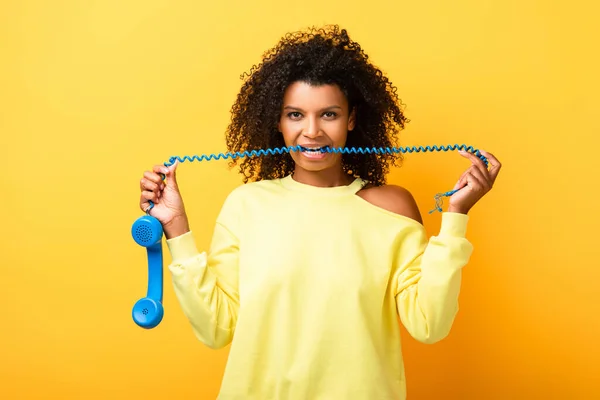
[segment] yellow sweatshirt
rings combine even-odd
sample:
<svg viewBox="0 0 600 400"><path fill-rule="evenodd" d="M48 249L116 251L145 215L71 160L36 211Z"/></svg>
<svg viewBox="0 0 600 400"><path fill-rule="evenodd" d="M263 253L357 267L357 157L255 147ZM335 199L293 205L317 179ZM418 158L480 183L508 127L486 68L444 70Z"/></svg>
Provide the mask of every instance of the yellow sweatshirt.
<svg viewBox="0 0 600 400"><path fill-rule="evenodd" d="M198 250L192 232L167 240L172 262L169 266L177 298L198 339L213 349L232 344L218 399L234 400L367 400L406 399L406 390L398 318L416 340L426 343L438 342L449 333L457 310L462 268L472 255L472 244L465 238L468 215L443 212L439 234L428 239L422 224L373 205L355 194L365 182L358 178L348 186L322 188L305 185L288 176L282 179L255 182L240 186L227 196L216 223L213 239L208 252Z"/></svg>

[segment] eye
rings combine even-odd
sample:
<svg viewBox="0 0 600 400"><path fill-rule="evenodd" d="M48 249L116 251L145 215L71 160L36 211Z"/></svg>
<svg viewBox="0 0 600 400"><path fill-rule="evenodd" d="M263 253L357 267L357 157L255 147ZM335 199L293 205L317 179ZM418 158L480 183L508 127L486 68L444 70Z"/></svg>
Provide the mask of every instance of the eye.
<svg viewBox="0 0 600 400"><path fill-rule="evenodd" d="M288 117L292 119L299 119L301 117L301 113L297 112L291 112L287 114Z"/></svg>
<svg viewBox="0 0 600 400"><path fill-rule="evenodd" d="M334 112L332 111L328 111L323 114L326 118L331 118L331 119L336 117L338 115Z"/></svg>

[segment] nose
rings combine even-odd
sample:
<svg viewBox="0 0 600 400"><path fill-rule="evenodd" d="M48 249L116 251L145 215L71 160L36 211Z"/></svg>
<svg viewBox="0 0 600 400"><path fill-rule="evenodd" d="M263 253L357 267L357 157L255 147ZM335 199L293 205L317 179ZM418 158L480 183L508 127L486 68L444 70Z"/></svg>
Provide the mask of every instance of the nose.
<svg viewBox="0 0 600 400"><path fill-rule="evenodd" d="M313 139L319 136L320 128L318 121L318 119L313 116L310 116L312 117L306 119L306 125L303 130L303 136Z"/></svg>

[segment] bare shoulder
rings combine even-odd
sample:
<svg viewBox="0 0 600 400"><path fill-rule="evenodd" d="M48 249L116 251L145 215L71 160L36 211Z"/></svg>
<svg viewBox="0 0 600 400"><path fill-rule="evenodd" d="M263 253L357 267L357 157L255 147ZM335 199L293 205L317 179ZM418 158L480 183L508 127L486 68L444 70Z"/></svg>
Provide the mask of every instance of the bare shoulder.
<svg viewBox="0 0 600 400"><path fill-rule="evenodd" d="M374 205L390 212L410 218L422 224L423 223L421 215L416 202L412 194L406 189L400 186L394 185L390 185L374 186L368 185L356 194L361 197L366 201Z"/></svg>

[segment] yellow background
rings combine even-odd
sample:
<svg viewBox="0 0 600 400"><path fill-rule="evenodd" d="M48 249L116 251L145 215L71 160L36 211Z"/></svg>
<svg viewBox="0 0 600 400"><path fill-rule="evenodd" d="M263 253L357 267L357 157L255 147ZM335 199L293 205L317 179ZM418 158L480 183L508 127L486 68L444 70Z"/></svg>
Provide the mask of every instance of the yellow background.
<svg viewBox="0 0 600 400"><path fill-rule="evenodd" d="M7 399L211 399L216 397L228 350L211 351L196 341L175 300L169 278L165 275L165 318L158 328L148 331L138 328L131 319L131 307L146 291L146 254L130 237L131 223L140 216L138 183L143 171L176 155L224 151L223 133L243 74L287 31L328 23L341 23L396 84L411 122L403 134L402 145L466 143L495 153L505 165L494 190L472 211L468 234L475 246L474 256L465 271L460 313L450 337L438 344L425 347L403 336L410 399L599 399L600 327L598 217L598 44L598 6L592 1L329 1L280 2L270 1L27 1L4 1L0 9L0 96L2 253L0 275L0 398ZM207 246L216 215L226 194L242 181L224 162L181 164L178 177L201 249ZM455 153L407 155L404 167L393 171L390 182L407 186L417 198L430 234L438 233L440 214L429 215L435 193L451 189L468 162Z"/></svg>

